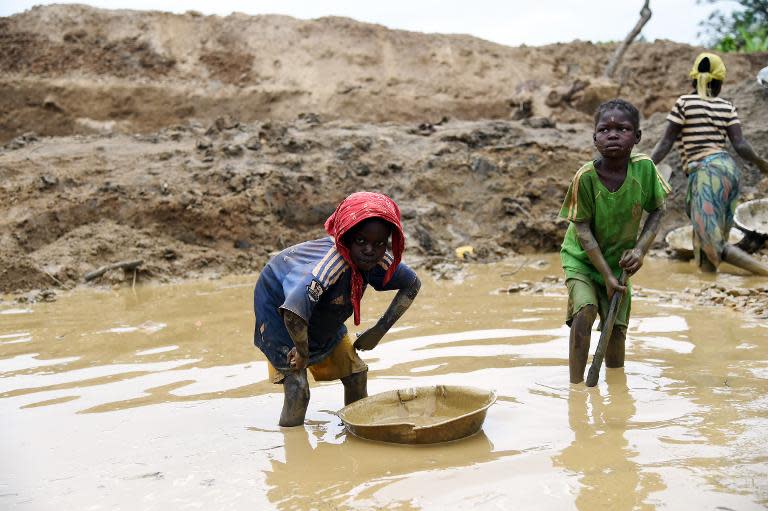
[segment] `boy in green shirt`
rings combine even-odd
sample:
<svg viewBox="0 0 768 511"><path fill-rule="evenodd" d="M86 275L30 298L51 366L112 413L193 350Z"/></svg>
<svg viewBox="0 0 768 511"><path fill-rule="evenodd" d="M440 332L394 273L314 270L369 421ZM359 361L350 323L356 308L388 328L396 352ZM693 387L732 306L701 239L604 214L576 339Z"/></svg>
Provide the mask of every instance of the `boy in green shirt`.
<svg viewBox="0 0 768 511"><path fill-rule="evenodd" d="M591 329L597 315L605 321L611 297L616 291L625 292L605 354L606 366L610 368L623 367L626 334L631 304L631 285L621 285L618 278L623 268L629 276L635 274L643 264L643 259L658 232L665 207L665 198L671 189L649 157L642 154L631 154L632 148L640 141L639 112L632 104L617 98L600 105L595 115L594 143L601 156L581 167L570 184L560 215L570 221L561 249L561 261L565 274L569 297L566 323L571 327L569 346L570 383L582 382L589 351ZM643 210L649 213L639 238L637 237Z"/></svg>

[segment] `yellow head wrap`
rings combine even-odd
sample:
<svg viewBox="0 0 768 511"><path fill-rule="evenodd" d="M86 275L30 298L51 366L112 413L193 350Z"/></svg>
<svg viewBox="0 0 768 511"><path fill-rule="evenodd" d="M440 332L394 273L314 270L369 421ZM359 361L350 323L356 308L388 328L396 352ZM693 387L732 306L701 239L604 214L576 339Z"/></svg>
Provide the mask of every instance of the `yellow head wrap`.
<svg viewBox="0 0 768 511"><path fill-rule="evenodd" d="M711 96L710 83L713 79L723 82L726 77L726 68L721 58L713 53L704 52L698 55L688 76L697 81L697 94L703 97L707 97ZM710 72L698 72L699 65L704 58L708 58L710 63Z"/></svg>

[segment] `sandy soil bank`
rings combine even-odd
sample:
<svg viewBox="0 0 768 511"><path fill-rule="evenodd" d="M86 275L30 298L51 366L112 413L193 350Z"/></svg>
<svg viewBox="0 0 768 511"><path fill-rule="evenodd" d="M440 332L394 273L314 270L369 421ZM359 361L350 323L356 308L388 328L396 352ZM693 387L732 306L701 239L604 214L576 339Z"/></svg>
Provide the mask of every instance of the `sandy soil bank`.
<svg viewBox="0 0 768 511"><path fill-rule="evenodd" d="M589 116L600 101L621 94L644 110L644 139L638 149L648 153L664 129L664 114L686 86L686 70L697 48L665 41L632 46L615 82L599 77L614 46L579 42L532 48L508 48L470 37L416 34L334 17L304 22L286 17L233 15L226 17L100 10L82 6L49 6L0 20L0 39L7 50L0 58L0 188L0 293L35 291L25 298L35 300L55 296L44 289L66 289L82 283L87 272L119 261L142 260L137 271L111 270L91 283L123 285L149 280L257 271L273 251L302 240L323 235L320 225L340 199L358 189L379 190L401 203L411 261L438 274L451 272L456 246L473 245L476 261L493 261L512 254L557 251L566 225L556 216L570 178L581 163L593 156ZM729 81L723 95L734 101L745 124L745 132L759 153L768 154L768 98L752 79L764 56L728 55ZM684 178L676 171L665 231L684 224ZM744 167L744 199L767 195L768 185L754 168ZM667 162L676 168L680 161L672 154ZM655 254L665 256L659 241Z"/></svg>

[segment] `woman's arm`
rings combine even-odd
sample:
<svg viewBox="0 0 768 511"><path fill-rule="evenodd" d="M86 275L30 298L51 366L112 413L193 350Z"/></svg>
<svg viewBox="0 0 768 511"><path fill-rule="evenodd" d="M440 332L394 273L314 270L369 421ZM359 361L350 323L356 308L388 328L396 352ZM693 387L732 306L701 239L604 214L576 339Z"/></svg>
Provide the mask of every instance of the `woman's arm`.
<svg viewBox="0 0 768 511"><path fill-rule="evenodd" d="M665 131L661 139L657 144L652 153L651 158L655 164L660 163L666 156L669 152L682 129L681 125L668 121Z"/></svg>
<svg viewBox="0 0 768 511"><path fill-rule="evenodd" d="M742 130L740 124L734 124L726 128L728 136L737 154L746 160L756 165L763 173L768 174L768 161L759 157L754 151L751 146L743 136Z"/></svg>
<svg viewBox="0 0 768 511"><path fill-rule="evenodd" d="M619 284L618 280L613 274L601 251L597 242L587 222L573 222L575 226L578 239L582 248L587 254L593 265L603 277L606 285L607 294L610 299L616 291L626 292L626 287Z"/></svg>
<svg viewBox="0 0 768 511"><path fill-rule="evenodd" d="M413 302L420 289L421 284L419 279L417 276L408 288L403 288L399 290L382 317L378 321L374 326L368 329L359 335L354 344L354 347L359 350L369 350L373 349L399 318L406 312Z"/></svg>

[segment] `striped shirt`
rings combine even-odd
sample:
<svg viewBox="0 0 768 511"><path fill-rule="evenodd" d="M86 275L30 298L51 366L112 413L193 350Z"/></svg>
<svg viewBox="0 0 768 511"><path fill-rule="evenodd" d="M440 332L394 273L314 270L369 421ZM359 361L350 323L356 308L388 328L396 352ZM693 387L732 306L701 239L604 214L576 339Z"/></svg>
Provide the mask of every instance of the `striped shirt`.
<svg viewBox="0 0 768 511"><path fill-rule="evenodd" d="M308 326L310 365L318 362L328 355L347 332L344 322L354 313L351 298L351 271L349 265L336 248L332 237L308 241L288 248L273 257L262 271L254 291L254 308L256 319L255 344L263 351L274 367L280 370L287 369L286 355L294 344L283 322L282 311L289 310L305 320ZM386 253L378 265L367 272L361 272L365 284L379 291L400 289L410 286L417 276L406 264L400 263L385 286L384 278L393 260L392 254Z"/></svg>
<svg viewBox="0 0 768 511"><path fill-rule="evenodd" d="M667 117L668 121L681 125L682 129L678 138L678 144L684 168L691 162L719 152L727 151L727 127L740 123L736 110L732 103L724 99L707 97L703 98L696 94L687 94L679 97Z"/></svg>

